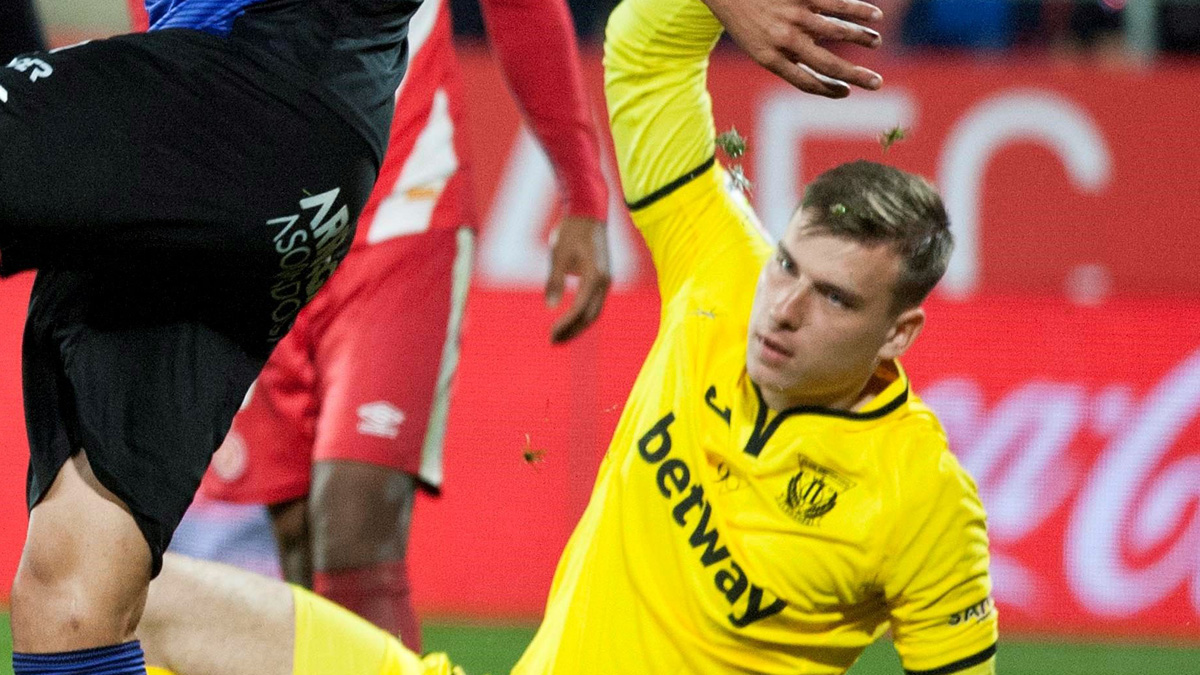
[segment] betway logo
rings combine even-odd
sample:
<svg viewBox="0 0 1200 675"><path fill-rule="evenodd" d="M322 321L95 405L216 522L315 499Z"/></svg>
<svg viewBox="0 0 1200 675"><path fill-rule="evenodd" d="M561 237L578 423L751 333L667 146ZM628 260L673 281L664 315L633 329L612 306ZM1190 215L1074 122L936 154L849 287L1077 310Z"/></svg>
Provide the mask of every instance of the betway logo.
<svg viewBox="0 0 1200 675"><path fill-rule="evenodd" d="M988 411L981 387L970 378L947 378L924 388L923 398L939 413L958 457L977 480L988 513L997 600L1034 609L1047 585L1061 581L1043 578L1049 566L1033 569L1022 564L1016 555L1047 534L1041 527L1067 507L1062 550L1046 553L1061 558L1066 583L1080 605L1096 615L1120 618L1156 606L1186 586L1191 607L1200 614L1200 494L1200 448L1196 426L1200 419L1200 350L1194 351L1138 400L1131 385L1115 384L1094 391L1075 383L1030 381L1010 390ZM1101 451L1090 459L1071 448L1085 433L1103 441Z"/></svg>
<svg viewBox="0 0 1200 675"><path fill-rule="evenodd" d="M714 522L710 527L712 508L701 485L692 482L693 471L682 459L670 456L673 444L670 429L676 418L674 412L669 412L644 434L638 441L639 456L648 464L655 468L655 480L659 493L668 500L678 497L670 511L674 523L686 532L689 519L694 521L686 539L690 546L698 551L700 564L704 570L711 570L713 583L730 606L730 613L725 617L733 626L740 629L779 613L787 607L787 602L779 597L772 597L769 591L750 581L741 565L734 561L727 547L721 543L721 534ZM742 598L746 600L745 608L739 608Z"/></svg>

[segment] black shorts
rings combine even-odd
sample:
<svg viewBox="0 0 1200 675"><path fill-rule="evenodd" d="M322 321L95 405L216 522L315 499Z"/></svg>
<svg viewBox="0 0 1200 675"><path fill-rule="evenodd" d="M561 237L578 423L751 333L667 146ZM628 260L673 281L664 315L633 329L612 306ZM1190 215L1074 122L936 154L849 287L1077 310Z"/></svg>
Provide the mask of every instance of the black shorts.
<svg viewBox="0 0 1200 675"><path fill-rule="evenodd" d="M262 59L244 58L245 43L189 30L169 30L97 41L64 50L23 56L0 70L0 275L39 269L26 330L23 369L31 460L28 487L30 509L39 502L68 456L84 448L99 480L129 506L152 549L156 574L164 551L244 394L274 346L349 250L356 219L377 176L377 151L345 114L335 111L319 86L292 72L284 77L265 67Z"/></svg>
<svg viewBox="0 0 1200 675"><path fill-rule="evenodd" d="M177 526L191 502L211 458L227 432L245 394L265 362L249 354L235 341L201 321L155 317L140 310L165 299L152 284L132 284L88 272L41 270L35 279L22 347L22 370L30 460L27 495L30 510L41 500L66 460L83 448L99 481L127 504L151 549L154 575Z"/></svg>

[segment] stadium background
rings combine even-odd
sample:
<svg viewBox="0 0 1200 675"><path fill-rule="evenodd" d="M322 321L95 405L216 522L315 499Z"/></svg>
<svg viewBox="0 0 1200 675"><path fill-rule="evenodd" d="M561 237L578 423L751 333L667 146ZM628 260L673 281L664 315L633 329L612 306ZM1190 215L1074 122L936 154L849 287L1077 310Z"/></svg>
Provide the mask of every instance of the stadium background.
<svg viewBox="0 0 1200 675"><path fill-rule="evenodd" d="M951 270L930 306L931 323L906 362L917 390L941 415L957 453L976 478L989 511L996 593L1002 616L1001 673L1200 673L1200 288L1197 196L1200 149L1200 3L1159 2L1157 22L1140 16L1153 2L1066 2L943 1L970 11L937 15L939 2L880 3L895 10L886 37L901 44L869 59L888 79L884 92L831 102L794 93L729 48L718 51L711 75L718 125L738 128L751 142L744 169L754 184L753 200L769 229L778 233L806 180L833 164L860 157L886 161L933 178L944 191L960 243ZM505 672L533 633L561 546L589 496L593 475L656 324L657 303L649 261L617 200L610 215L616 286L598 326L570 346L551 348L539 289L546 266L545 237L556 216L551 170L520 120L485 46L477 42L478 11L470 0L454 1L468 88L468 129L483 228L448 436L445 496L418 503L411 554L417 604L427 620L427 647L448 649L474 673ZM23 493L26 456L19 390L19 338L30 277L0 283L0 601L6 600L25 528ZM261 512L203 502L194 508L176 542L185 551L216 554L267 573L277 570ZM44 0L44 17L55 45L124 30L122 0ZM603 119L597 34L611 2L574 2L596 114ZM887 644L875 646L852 674L900 672ZM907 137L884 153L877 136L894 125L907 129ZM223 471L238 470L238 444L228 442L217 459ZM533 466L522 456L528 446L543 453Z"/></svg>

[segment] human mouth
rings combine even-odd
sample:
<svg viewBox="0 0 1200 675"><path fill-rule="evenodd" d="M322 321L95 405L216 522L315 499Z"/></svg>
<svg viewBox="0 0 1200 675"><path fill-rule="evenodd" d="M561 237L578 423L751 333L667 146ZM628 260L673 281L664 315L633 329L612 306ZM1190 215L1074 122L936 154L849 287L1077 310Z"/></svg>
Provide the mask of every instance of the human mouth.
<svg viewBox="0 0 1200 675"><path fill-rule="evenodd" d="M756 333L756 338L759 344L760 350L760 354L763 360L773 363L782 363L789 359L793 356L793 351L778 342Z"/></svg>

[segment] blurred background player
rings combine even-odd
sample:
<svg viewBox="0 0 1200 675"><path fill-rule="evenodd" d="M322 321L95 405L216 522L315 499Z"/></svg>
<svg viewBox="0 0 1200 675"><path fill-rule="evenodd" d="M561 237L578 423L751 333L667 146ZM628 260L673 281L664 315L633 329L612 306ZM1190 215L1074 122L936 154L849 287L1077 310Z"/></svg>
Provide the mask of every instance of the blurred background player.
<svg viewBox="0 0 1200 675"><path fill-rule="evenodd" d="M811 182L774 252L746 203L715 159L714 126L706 79L709 56L723 25L700 0L625 0L610 16L605 45L605 83L610 120L626 201L654 260L662 306L658 334L626 403L588 505L559 561L542 625L513 672L517 675L647 673L843 673L890 626L905 672L994 674L997 617L992 604L985 514L973 482L950 452L940 422L915 395L898 361L924 327L923 301L946 270L953 245L945 209L929 182L896 169L863 161L837 166ZM880 35L858 24L882 18L870 4L841 0L776 0L764 16L733 0L708 0L746 45L767 38L756 58L807 91L843 97L851 84L877 90L880 76L824 51L830 40L874 47ZM776 61L771 41L785 53Z"/></svg>
<svg viewBox="0 0 1200 675"><path fill-rule="evenodd" d="M412 605L405 557L415 486L437 492L442 482L441 454L471 260L474 222L462 127L462 88L446 1L427 0L414 17L411 35L412 61L399 92L389 148L377 186L364 212L348 264L301 315L290 336L276 350L241 411L203 486L206 495L220 500L268 504L285 578L346 606L420 650L419 624ZM563 295L567 274L580 278L573 302L552 327L552 342L568 341L598 318L610 281L605 226L607 192L599 166L599 140L583 87L571 18L563 0L484 0L482 4L495 51L525 117L553 164L562 189L564 217L553 235L546 299L554 307Z"/></svg>

